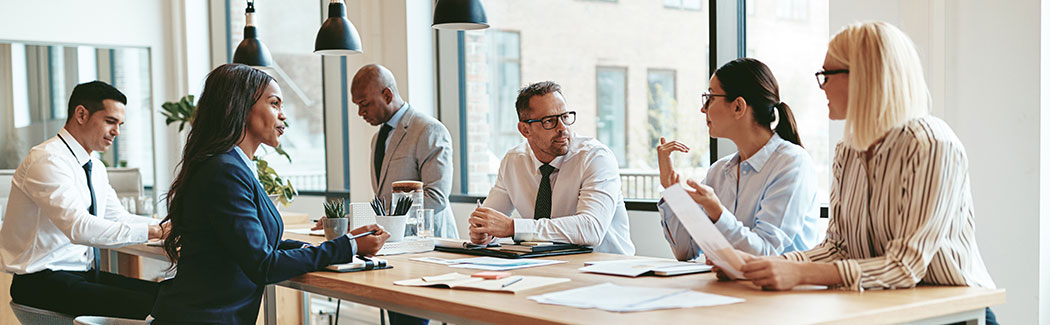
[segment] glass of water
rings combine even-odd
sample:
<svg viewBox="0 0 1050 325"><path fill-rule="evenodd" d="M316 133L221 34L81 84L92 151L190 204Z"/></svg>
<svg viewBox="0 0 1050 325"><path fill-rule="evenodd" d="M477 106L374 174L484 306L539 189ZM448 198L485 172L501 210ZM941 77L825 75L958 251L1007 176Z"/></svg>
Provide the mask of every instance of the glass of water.
<svg viewBox="0 0 1050 325"><path fill-rule="evenodd" d="M417 209L416 212L417 231L417 235L421 238L430 238L434 236L434 209Z"/></svg>

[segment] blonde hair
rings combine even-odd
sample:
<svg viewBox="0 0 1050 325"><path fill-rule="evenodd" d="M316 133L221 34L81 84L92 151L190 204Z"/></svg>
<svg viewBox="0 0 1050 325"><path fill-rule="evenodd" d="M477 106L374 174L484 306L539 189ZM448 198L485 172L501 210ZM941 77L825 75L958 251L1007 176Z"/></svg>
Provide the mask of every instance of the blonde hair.
<svg viewBox="0 0 1050 325"><path fill-rule="evenodd" d="M889 130L915 118L927 115L931 105L931 99L918 54L912 42L902 31L888 23L876 21L850 24L832 38L829 44L828 55L830 59L844 65L850 71L844 141L849 146L859 150L864 150L885 135Z"/></svg>

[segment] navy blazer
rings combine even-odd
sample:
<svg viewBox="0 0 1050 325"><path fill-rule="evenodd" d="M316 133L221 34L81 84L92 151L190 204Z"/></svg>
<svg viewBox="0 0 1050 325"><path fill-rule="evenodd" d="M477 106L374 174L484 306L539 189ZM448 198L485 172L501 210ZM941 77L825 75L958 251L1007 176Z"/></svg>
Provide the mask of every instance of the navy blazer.
<svg viewBox="0 0 1050 325"><path fill-rule="evenodd" d="M236 151L232 149L226 153L209 157L188 178L180 194L184 196L180 226L183 230L182 242L176 277L162 282L152 313L156 324L173 323L192 323L255 324L265 285L275 283L334 264L351 262L356 249L346 235L316 246L302 248L302 242L282 241L283 223L279 214L262 187Z"/></svg>

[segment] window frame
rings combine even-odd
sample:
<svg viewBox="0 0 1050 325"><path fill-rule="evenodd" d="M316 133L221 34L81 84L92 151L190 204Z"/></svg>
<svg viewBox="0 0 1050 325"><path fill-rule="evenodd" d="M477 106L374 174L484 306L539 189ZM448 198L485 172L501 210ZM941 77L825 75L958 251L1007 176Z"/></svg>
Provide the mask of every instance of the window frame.
<svg viewBox="0 0 1050 325"><path fill-rule="evenodd" d="M439 118L448 128L459 151L454 157L454 168L460 176L454 180L453 189L449 196L450 202L457 203L474 203L486 197L468 194L467 161L467 151L462 149L468 146L465 127L466 123L466 105L464 33L460 31L450 31L440 30L435 33L435 45L437 53L438 104ZM748 16L746 8L746 0L707 0L709 12L709 54L708 71L711 76L721 64L746 55L746 20ZM715 162L720 156L736 151L735 147L730 141L710 138L710 163ZM624 199L627 209L633 211L657 211L657 200L648 199ZM828 209L825 205L821 210L821 218L827 218Z"/></svg>

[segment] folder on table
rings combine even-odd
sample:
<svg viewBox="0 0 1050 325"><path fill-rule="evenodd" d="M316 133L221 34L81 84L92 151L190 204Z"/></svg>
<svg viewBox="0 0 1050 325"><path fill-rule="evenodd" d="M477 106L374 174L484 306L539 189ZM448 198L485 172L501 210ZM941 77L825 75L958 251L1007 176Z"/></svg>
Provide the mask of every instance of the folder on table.
<svg viewBox="0 0 1050 325"><path fill-rule="evenodd" d="M394 285L411 286L418 286L437 287L455 289L475 290L514 293L571 281L567 278L557 278L537 276L524 276L518 275L500 279L490 280L459 273L449 273L435 276L427 276L419 278L395 281Z"/></svg>

